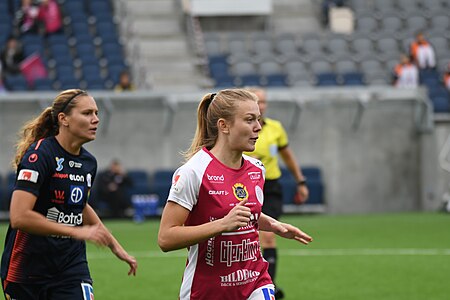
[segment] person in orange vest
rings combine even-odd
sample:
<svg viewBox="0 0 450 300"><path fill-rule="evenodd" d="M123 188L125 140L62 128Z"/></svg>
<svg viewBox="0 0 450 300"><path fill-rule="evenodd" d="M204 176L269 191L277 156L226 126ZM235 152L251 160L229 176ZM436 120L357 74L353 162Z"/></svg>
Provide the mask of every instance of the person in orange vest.
<svg viewBox="0 0 450 300"><path fill-rule="evenodd" d="M447 69L444 74L443 79L444 84L448 91L449 90L450 92L450 62L447 67Z"/></svg>
<svg viewBox="0 0 450 300"><path fill-rule="evenodd" d="M423 33L419 32L416 36L416 39L411 43L410 48L410 54L413 60L417 65L420 69L431 68L435 68L436 64L436 59L435 52L433 47L425 38Z"/></svg>
<svg viewBox="0 0 450 300"><path fill-rule="evenodd" d="M400 58L400 62L395 66L393 71L394 81L394 86L401 88L416 88L419 83L419 74L417 66L411 62L410 58L405 54L401 54Z"/></svg>

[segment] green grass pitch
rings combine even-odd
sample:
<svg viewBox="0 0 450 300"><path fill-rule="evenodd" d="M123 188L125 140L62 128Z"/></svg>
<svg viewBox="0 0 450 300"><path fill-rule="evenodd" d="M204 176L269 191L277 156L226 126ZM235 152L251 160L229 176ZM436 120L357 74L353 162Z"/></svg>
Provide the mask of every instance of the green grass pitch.
<svg viewBox="0 0 450 300"><path fill-rule="evenodd" d="M450 215L441 213L402 213L400 214L380 214L343 216L313 215L284 216L283 221L295 224L314 237L315 241L306 247L291 240L278 239L279 250L278 283L283 289L287 300L312 299L319 300L446 300L450 298ZM122 299L156 299L161 300L177 298L186 258L186 249L168 253L162 253L157 246L157 235L159 220L153 219L140 224L125 220L121 221L106 220L105 224L128 251L138 259L138 274L135 278L127 276L128 268L126 264L116 259L110 251L88 243L88 259L94 281L95 299L117 300ZM3 240L7 224L2 224L0 228Z"/></svg>

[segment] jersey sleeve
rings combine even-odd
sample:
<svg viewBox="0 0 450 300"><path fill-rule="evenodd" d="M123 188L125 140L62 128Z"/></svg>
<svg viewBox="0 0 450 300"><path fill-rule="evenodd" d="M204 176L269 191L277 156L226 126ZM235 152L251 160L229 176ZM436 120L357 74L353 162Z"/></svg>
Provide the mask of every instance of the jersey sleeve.
<svg viewBox="0 0 450 300"><path fill-rule="evenodd" d="M39 191L46 178L51 175L47 153L42 149L44 148L31 148L26 152L21 161L18 167L16 175L16 181L15 185L14 190L21 190L29 192L35 195L35 196L39 196Z"/></svg>
<svg viewBox="0 0 450 300"><path fill-rule="evenodd" d="M283 148L287 146L289 142L288 140L288 136L282 124L279 121L278 125L279 129L278 127L279 134L277 142L278 146L279 149Z"/></svg>
<svg viewBox="0 0 450 300"><path fill-rule="evenodd" d="M191 211L196 204L197 204L201 180L197 177L196 172L192 169L185 165L175 171L172 179L172 183L167 201L172 201L178 204Z"/></svg>

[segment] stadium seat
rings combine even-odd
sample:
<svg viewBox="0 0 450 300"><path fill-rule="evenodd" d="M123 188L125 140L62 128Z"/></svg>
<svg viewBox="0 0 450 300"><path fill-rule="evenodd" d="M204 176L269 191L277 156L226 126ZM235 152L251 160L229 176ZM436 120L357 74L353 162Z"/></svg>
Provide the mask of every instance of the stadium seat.
<svg viewBox="0 0 450 300"><path fill-rule="evenodd" d="M301 167L302 173L307 179L307 185L309 192L309 197L306 204L324 204L324 186L321 171L318 167L312 166L307 167ZM283 204L293 204L295 195L297 191L297 184L289 170L285 167L281 167L282 174L279 180L283 190Z"/></svg>
<svg viewBox="0 0 450 300"><path fill-rule="evenodd" d="M53 86L53 82L51 79L47 78L37 78L39 79L35 79L34 82L33 89L37 91L49 91L54 90Z"/></svg>
<svg viewBox="0 0 450 300"><path fill-rule="evenodd" d="M450 113L450 109L449 98L444 96L437 95L437 96L430 97L430 99L433 105L433 111L436 113Z"/></svg>
<svg viewBox="0 0 450 300"><path fill-rule="evenodd" d="M248 86L258 86L262 84L261 79L261 77L257 74L246 74L248 75L244 75L238 76L237 82L241 87Z"/></svg>
<svg viewBox="0 0 450 300"><path fill-rule="evenodd" d="M127 172L127 173L132 183L132 186L130 187L128 192L130 196L138 194L150 194L151 192L150 179L149 173L145 170L141 169L132 169Z"/></svg>
<svg viewBox="0 0 450 300"><path fill-rule="evenodd" d="M172 180L173 174L175 170L169 169L157 169L154 173L152 177L153 177L151 184L151 192L159 196L159 204L160 206L164 206L167 200L170 188L172 184Z"/></svg>
<svg viewBox="0 0 450 300"><path fill-rule="evenodd" d="M321 73L316 75L316 81L317 79L316 85L319 86L336 86L340 84L338 82L338 78L337 74L333 73Z"/></svg>
<svg viewBox="0 0 450 300"><path fill-rule="evenodd" d="M11 91L27 91L29 88L26 80L24 76L20 74L16 75L11 75L5 76L4 81L4 83L7 89Z"/></svg>
<svg viewBox="0 0 450 300"><path fill-rule="evenodd" d="M265 86L270 87L284 87L288 86L288 83L287 78L285 74L270 74L265 76L263 81Z"/></svg>
<svg viewBox="0 0 450 300"><path fill-rule="evenodd" d="M352 73L347 73L341 74L342 78L343 85L348 86L360 86L365 85L364 81L363 74L358 72L350 72Z"/></svg>

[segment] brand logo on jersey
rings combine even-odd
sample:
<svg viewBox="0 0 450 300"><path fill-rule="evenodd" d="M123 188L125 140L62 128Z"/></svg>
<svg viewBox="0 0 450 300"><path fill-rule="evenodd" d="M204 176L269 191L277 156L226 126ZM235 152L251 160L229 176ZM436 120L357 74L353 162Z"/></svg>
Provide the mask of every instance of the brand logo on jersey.
<svg viewBox="0 0 450 300"><path fill-rule="evenodd" d="M92 185L92 176L89 172L86 176L87 186L88 187L90 188Z"/></svg>
<svg viewBox="0 0 450 300"><path fill-rule="evenodd" d="M56 157L55 158L57 165L56 171L58 171L58 172L63 170L63 166L64 158L60 158Z"/></svg>
<svg viewBox="0 0 450 300"><path fill-rule="evenodd" d="M214 252L215 244L214 246L215 237L213 237L209 239L208 238L207 245L205 259L205 263L210 266L214 266Z"/></svg>
<svg viewBox="0 0 450 300"><path fill-rule="evenodd" d="M244 269L240 269L228 275L224 276L220 276L221 284L221 286L234 286L246 284L255 281L259 277L260 273L260 272L252 270Z"/></svg>
<svg viewBox="0 0 450 300"><path fill-rule="evenodd" d="M60 200L64 200L64 196L65 192L60 190L54 190L55 198L55 199Z"/></svg>
<svg viewBox="0 0 450 300"><path fill-rule="evenodd" d="M179 193L181 192L183 185L181 181L180 182L181 175L177 174L173 179L172 183L172 187L171 187L174 192Z"/></svg>
<svg viewBox="0 0 450 300"><path fill-rule="evenodd" d="M81 283L81 285L83 293L83 300L94 300L94 296L93 287L88 283Z"/></svg>
<svg viewBox="0 0 450 300"><path fill-rule="evenodd" d="M73 174L69 174L69 179L72 181L80 182L84 182L84 177L83 175Z"/></svg>
<svg viewBox="0 0 450 300"><path fill-rule="evenodd" d="M264 296L264 300L275 300L275 293L274 289L270 288L262 288L262 292Z"/></svg>
<svg viewBox="0 0 450 300"><path fill-rule="evenodd" d="M223 174L221 175L212 175L206 174L207 178L210 182L219 183L223 183L225 179Z"/></svg>
<svg viewBox="0 0 450 300"><path fill-rule="evenodd" d="M71 226L81 225L83 221L82 213L77 214L71 213L69 214L71 215L65 214L66 213L60 211L55 207L48 209L46 217L47 217L47 219L54 222Z"/></svg>
<svg viewBox="0 0 450 300"><path fill-rule="evenodd" d="M256 181L256 180L260 180L261 178L261 172L249 172L248 174L250 179Z"/></svg>
<svg viewBox="0 0 450 300"><path fill-rule="evenodd" d="M225 195L225 196L229 194L229 192L224 190L211 190L207 192L209 193L207 194L212 195Z"/></svg>
<svg viewBox="0 0 450 300"><path fill-rule="evenodd" d="M71 160L70 162L69 160L69 166L72 168L80 168L82 167L82 163L76 162Z"/></svg>
<svg viewBox="0 0 450 300"><path fill-rule="evenodd" d="M21 169L18 176L18 180L28 181L30 182L37 183L38 178L39 176L39 172L34 170L25 169Z"/></svg>
<svg viewBox="0 0 450 300"><path fill-rule="evenodd" d="M225 263L229 268L233 263L237 262L252 261L256 261L260 250L258 241L251 241L250 239L242 240L242 243L234 245L232 241L221 241L220 258L220 262Z"/></svg>
<svg viewBox="0 0 450 300"><path fill-rule="evenodd" d="M235 197L240 201L242 201L248 199L248 192L245 186L246 185L244 185L240 183L237 183L233 185L233 192Z"/></svg>
<svg viewBox="0 0 450 300"><path fill-rule="evenodd" d="M70 195L69 204L72 205L79 205L83 204L82 201L84 194L84 186L75 186L71 185L70 188Z"/></svg>
<svg viewBox="0 0 450 300"><path fill-rule="evenodd" d="M33 163L37 161L38 159L38 155L35 153L33 153L29 156L28 161L31 163Z"/></svg>
<svg viewBox="0 0 450 300"><path fill-rule="evenodd" d="M54 173L52 176L53 178L66 179L70 176L68 174L60 173Z"/></svg>

